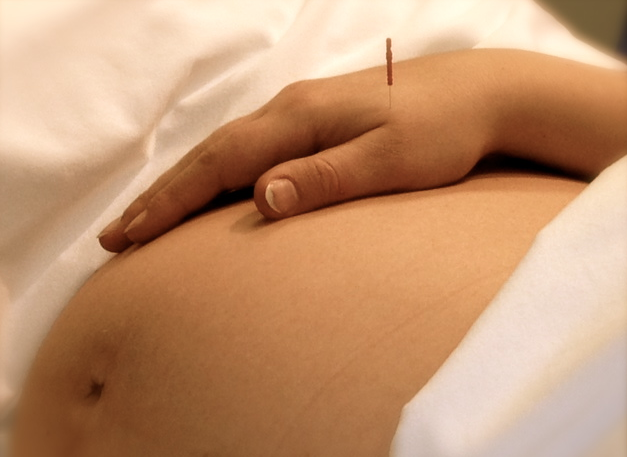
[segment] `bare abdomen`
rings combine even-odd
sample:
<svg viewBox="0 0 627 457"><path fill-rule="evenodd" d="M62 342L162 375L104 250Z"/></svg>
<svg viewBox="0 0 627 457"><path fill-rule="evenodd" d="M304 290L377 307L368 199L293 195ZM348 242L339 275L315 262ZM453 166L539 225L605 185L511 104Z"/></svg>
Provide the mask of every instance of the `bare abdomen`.
<svg viewBox="0 0 627 457"><path fill-rule="evenodd" d="M584 188L582 183L543 175L490 173L449 188L358 201L278 222L266 223L248 200L198 217L152 243L116 257L88 281L59 318L40 351L25 388L15 437L17 456L174 456L339 456L386 457L402 406L413 397L444 361L514 269L530 245L536 233Z"/></svg>

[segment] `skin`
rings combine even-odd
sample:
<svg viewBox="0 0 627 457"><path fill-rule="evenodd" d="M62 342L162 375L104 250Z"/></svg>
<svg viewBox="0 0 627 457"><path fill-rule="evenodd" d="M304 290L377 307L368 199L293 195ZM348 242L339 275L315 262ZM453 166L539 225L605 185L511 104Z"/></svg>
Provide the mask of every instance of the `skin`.
<svg viewBox="0 0 627 457"><path fill-rule="evenodd" d="M387 457L402 407L418 392L451 353L527 251L536 233L586 186L583 182L527 171L482 170L456 186L359 200L269 223L249 200L202 214L145 245L131 247L97 272L68 304L41 347L23 391L15 433L15 457L171 457L295 457Z"/></svg>
<svg viewBox="0 0 627 457"><path fill-rule="evenodd" d="M463 51L428 56L395 64L394 108L386 107L387 86L380 83L385 66L333 78L300 82L287 87L264 107L217 130L160 178L99 235L103 248L119 252L134 243L143 243L161 235L223 191L255 185L255 202L262 215L278 220L348 199L383 193L431 188L459 181L483 156L498 152L542 163L588 179L622 156L627 146L627 130L622 127L627 116L627 78L624 73L525 51L492 49ZM268 189L273 190L274 210L267 201Z"/></svg>

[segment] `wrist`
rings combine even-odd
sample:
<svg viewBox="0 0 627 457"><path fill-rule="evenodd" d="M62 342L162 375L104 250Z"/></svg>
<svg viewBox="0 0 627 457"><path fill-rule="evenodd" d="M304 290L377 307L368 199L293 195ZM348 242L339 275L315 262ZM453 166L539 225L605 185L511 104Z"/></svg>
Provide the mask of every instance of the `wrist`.
<svg viewBox="0 0 627 457"><path fill-rule="evenodd" d="M564 59L532 52L515 50L486 50L494 77L492 87L487 90L492 101L494 120L490 148L494 152L502 152L512 156L535 161L578 175L592 177L623 154L627 148L627 134L622 126L627 115L627 79L620 72L596 67Z"/></svg>

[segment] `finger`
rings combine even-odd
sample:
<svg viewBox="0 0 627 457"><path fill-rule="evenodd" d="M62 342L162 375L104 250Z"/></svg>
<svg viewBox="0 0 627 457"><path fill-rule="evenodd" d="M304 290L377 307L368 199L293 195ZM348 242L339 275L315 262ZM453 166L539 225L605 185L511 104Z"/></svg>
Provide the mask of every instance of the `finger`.
<svg viewBox="0 0 627 457"><path fill-rule="evenodd" d="M104 228L98 236L100 243L104 249L113 252L121 252L134 243L125 232L131 223L139 223L138 217L146 210L151 200L180 175L186 173L187 168L191 165L203 154L208 154L213 144L219 142L241 126L258 118L261 114L261 109L247 116L240 118L229 123L217 130L187 153L179 162L163 174L145 191L131 203L123 213L121 217L117 218Z"/></svg>
<svg viewBox="0 0 627 457"><path fill-rule="evenodd" d="M108 251L118 253L123 251L133 244L126 236L120 227L122 227L121 218L117 218L111 222L102 230L98 236L98 240L103 248Z"/></svg>
<svg viewBox="0 0 627 457"><path fill-rule="evenodd" d="M200 209L222 192L253 185L262 173L279 163L292 158L310 154L314 143L305 129L299 129L290 123L268 116L253 121L210 144L183 169L179 171L164 185L151 195L144 208L125 229L125 235L131 242L144 243L153 239L169 230L178 224L188 215Z"/></svg>
<svg viewBox="0 0 627 457"><path fill-rule="evenodd" d="M102 247L107 250L113 252L121 252L134 243L127 236L125 232L126 228L144 212L152 198L170 183L174 178L185 170L198 156L202 151L202 146L198 145L187 154L173 167L161 176L145 191L131 203L123 213L121 217L117 218L104 228L98 236L99 241Z"/></svg>
<svg viewBox="0 0 627 457"><path fill-rule="evenodd" d="M279 219L310 211L336 203L356 198L388 192L412 189L415 184L412 178L412 172L404 165L406 161L404 155L393 152L398 145L386 140L386 135L381 128L369 132L354 140L308 157L290 161L279 165L265 173L257 182L255 188L255 202L260 212L270 219Z"/></svg>

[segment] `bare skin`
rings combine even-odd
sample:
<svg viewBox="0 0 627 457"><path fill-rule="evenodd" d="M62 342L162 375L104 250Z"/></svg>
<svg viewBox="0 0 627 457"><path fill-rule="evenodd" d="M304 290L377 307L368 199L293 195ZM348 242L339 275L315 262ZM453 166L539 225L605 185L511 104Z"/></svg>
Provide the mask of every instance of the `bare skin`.
<svg viewBox="0 0 627 457"><path fill-rule="evenodd" d="M402 409L445 360L524 255L538 230L586 186L583 182L546 175L511 171L483 173L453 187L356 201L277 222L267 222L249 200L200 216L142 247L132 247L100 270L79 292L59 318L39 352L23 394L15 437L15 457L203 456L240 457L347 457L386 457Z"/></svg>

